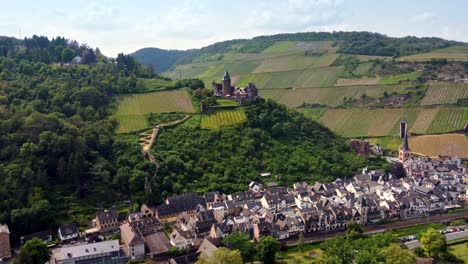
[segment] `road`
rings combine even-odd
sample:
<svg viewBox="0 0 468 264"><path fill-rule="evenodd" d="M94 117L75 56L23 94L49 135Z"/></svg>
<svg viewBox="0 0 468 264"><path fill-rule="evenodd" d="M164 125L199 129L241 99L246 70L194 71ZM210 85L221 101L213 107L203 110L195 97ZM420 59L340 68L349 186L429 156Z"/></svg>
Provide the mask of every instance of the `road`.
<svg viewBox="0 0 468 264"><path fill-rule="evenodd" d="M458 232L445 234L447 241L455 240L457 239L464 238L468 237L468 231L461 231L463 232ZM412 240L414 241L406 242L405 245L408 249L412 249L418 247L422 246L421 245L420 241L416 240Z"/></svg>
<svg viewBox="0 0 468 264"><path fill-rule="evenodd" d="M461 212L449 214L444 214L431 216L427 219L426 217L416 218L398 221L394 223L385 224L381 225L373 225L365 226L363 229L366 234L370 234L379 232L391 228L400 228L427 223L428 220L429 223L440 222L445 222L461 218L468 218L468 211ZM344 234L344 231L332 231L334 232L314 233L304 233L304 243L310 243L319 242L334 238L338 235ZM298 238L294 237L285 240L286 244L290 246L296 245Z"/></svg>

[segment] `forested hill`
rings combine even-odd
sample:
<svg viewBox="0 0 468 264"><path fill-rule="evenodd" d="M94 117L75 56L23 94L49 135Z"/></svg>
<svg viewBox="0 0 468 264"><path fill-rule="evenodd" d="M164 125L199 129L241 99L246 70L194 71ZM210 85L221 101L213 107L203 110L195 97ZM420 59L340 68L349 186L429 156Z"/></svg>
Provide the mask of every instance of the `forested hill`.
<svg viewBox="0 0 468 264"><path fill-rule="evenodd" d="M179 60L188 56L192 53L191 51L173 50L167 50L155 48L143 48L129 55L133 57L137 60L144 65L153 67L156 72L164 72L172 68L172 66L176 64Z"/></svg>
<svg viewBox="0 0 468 264"><path fill-rule="evenodd" d="M60 220L58 216L67 217L65 210L68 201L73 201L78 198L86 198L93 193L96 187L109 185L116 170L113 164L114 154L114 133L116 122L108 117L114 112L113 95L121 93L137 92L144 88L139 80L146 77L153 77L153 73L139 65L133 58L120 54L115 63L96 57L94 62L88 61L89 64L74 65L53 63L67 58L68 50L83 55L88 51L98 56L99 51L63 38L49 39L36 36L30 39L18 40L11 38L0 38L0 61L0 223L7 223L15 236L54 227Z"/></svg>
<svg viewBox="0 0 468 264"><path fill-rule="evenodd" d="M177 50L164 50L153 48L144 48L132 54L135 58L143 64L148 66L153 65L158 72L169 69L179 64L183 64L191 62L221 60L226 53L256 53L261 52L278 41L334 41L338 53L397 57L428 52L439 49L457 45L468 45L467 43L442 39L434 37L425 37L421 38L409 36L400 38L392 37L377 33L365 32L307 32L301 33L280 34L267 36L260 36L249 39L238 39L219 42L200 49L193 49L185 52Z"/></svg>

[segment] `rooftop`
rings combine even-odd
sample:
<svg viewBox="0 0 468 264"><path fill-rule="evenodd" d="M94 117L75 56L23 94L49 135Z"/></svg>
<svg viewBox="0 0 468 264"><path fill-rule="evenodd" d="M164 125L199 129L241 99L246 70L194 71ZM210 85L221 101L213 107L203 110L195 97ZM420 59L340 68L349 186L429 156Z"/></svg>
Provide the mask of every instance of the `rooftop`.
<svg viewBox="0 0 468 264"><path fill-rule="evenodd" d="M76 258L90 256L98 254L116 252L114 251L119 251L119 240L111 240L109 241L105 241L96 243L84 244L76 246L58 248L54 253L54 258L58 261L72 258Z"/></svg>

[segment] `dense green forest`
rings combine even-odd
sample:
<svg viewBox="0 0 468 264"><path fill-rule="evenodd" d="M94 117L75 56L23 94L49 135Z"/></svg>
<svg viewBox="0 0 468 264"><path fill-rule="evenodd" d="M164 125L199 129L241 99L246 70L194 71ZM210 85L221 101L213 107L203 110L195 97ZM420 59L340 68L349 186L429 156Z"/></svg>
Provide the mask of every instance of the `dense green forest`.
<svg viewBox="0 0 468 264"><path fill-rule="evenodd" d="M342 177L350 177L359 169L369 164L375 166L383 166L383 160L371 160L359 157L350 151L345 141L314 121L308 120L301 114L269 100L246 109L248 120L246 124L220 130L205 130L186 124L164 130L160 135L152 150L160 163L158 168L153 164L133 158L140 151L135 145L136 139L130 136L123 137L117 149L122 156L117 161L118 173L114 183L116 188L128 188L121 190L135 194L148 178L153 191L149 196L151 201L158 202L168 194L181 193L192 190L200 192L219 190L227 193L244 190L251 180L262 181L258 174L262 172L270 172L275 176L267 180L285 184L291 184L298 181L327 181ZM130 182L129 188L123 183Z"/></svg>
<svg viewBox="0 0 468 264"><path fill-rule="evenodd" d="M8 55L0 58L0 222L7 222L15 235L28 233L49 226L54 222L55 206L62 205L64 196L73 196L77 198L87 198L96 186L110 183L116 170L112 165L114 157L113 147L116 122L108 117L114 112L112 95L119 93L138 92L145 89L138 80L142 77L150 77L154 74L149 70L142 67L130 57L120 54L114 63L103 59L89 65L69 65L61 66L55 63L46 63L59 61L61 52L72 46L82 47L75 42L59 38L50 41L46 38L35 37L21 41L2 38L2 55Z"/></svg>

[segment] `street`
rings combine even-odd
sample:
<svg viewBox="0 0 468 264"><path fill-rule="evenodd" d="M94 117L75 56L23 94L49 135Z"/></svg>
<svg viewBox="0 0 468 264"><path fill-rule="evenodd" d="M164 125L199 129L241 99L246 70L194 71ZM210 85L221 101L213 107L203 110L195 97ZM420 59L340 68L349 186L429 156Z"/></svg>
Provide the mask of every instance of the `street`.
<svg viewBox="0 0 468 264"><path fill-rule="evenodd" d="M447 241L455 240L458 239L468 237L468 231L463 231L461 232L457 232L445 234ZM405 245L408 249L412 249L421 246L421 244L418 240L415 240L407 242L406 241Z"/></svg>

